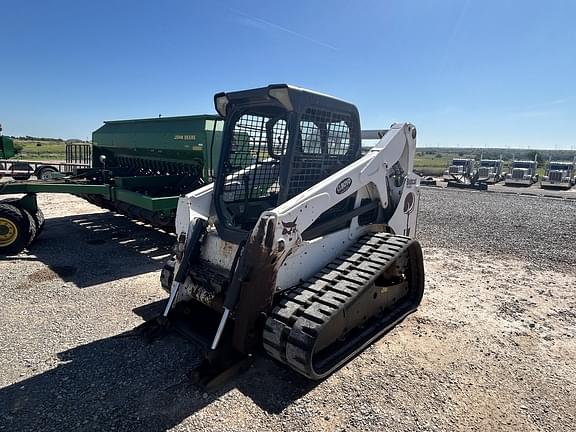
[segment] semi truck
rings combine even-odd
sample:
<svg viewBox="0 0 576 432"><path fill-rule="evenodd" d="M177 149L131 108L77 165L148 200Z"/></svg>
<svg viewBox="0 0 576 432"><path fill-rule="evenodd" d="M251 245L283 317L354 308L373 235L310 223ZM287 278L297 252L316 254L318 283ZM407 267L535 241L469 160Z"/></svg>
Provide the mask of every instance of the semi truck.
<svg viewBox="0 0 576 432"><path fill-rule="evenodd" d="M576 177L574 169L575 165L575 161L570 162L564 161L552 161L550 160L545 170L545 173L541 181L540 186L543 188L555 188L570 189L576 182Z"/></svg>
<svg viewBox="0 0 576 432"><path fill-rule="evenodd" d="M487 159L481 158L477 172L478 176L478 180L487 183L493 184L498 182L503 179L503 163L502 158L496 159Z"/></svg>
<svg viewBox="0 0 576 432"><path fill-rule="evenodd" d="M469 159L455 158L444 172L443 174L443 178L445 181L454 180L463 180L471 178L474 170L475 163L474 159Z"/></svg>
<svg viewBox="0 0 576 432"><path fill-rule="evenodd" d="M517 185L530 186L538 181L537 166L538 166L537 159L537 154L533 160L513 160L510 170L510 173L506 174L505 181L505 185Z"/></svg>

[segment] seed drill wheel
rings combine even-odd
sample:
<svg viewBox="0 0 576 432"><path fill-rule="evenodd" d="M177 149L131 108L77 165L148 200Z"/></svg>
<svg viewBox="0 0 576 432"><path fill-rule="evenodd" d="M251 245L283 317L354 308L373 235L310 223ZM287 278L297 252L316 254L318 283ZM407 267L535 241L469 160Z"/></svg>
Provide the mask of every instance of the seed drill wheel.
<svg viewBox="0 0 576 432"><path fill-rule="evenodd" d="M0 255L6 255L19 253L33 240L36 234L36 225L32 216L26 211L10 204L0 204Z"/></svg>
<svg viewBox="0 0 576 432"><path fill-rule="evenodd" d="M40 236L39 235L42 231L44 227L45 223L45 218L43 213L41 209L38 209L34 215L32 215L36 224L36 237Z"/></svg>
<svg viewBox="0 0 576 432"><path fill-rule="evenodd" d="M34 241L40 234L43 231L45 223L45 217L41 209L39 207L35 212L31 212L21 207L20 203L21 199L19 198L6 198L1 200L0 199L0 204L9 204L17 208L21 211L25 213L28 218L32 220L30 224L32 232L28 245L29 244Z"/></svg>

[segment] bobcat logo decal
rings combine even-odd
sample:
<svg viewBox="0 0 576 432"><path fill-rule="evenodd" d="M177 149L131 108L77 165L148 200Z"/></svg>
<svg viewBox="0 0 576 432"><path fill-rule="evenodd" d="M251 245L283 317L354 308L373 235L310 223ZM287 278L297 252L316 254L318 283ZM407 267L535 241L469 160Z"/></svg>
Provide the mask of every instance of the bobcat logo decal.
<svg viewBox="0 0 576 432"><path fill-rule="evenodd" d="M352 179L350 177L346 177L346 178L339 182L339 183L336 188L336 193L338 194L342 194L346 192L350 187L352 183Z"/></svg>
<svg viewBox="0 0 576 432"><path fill-rule="evenodd" d="M282 234L283 235L290 235L296 231L296 224L297 218L293 220L295 221L289 222L282 222L283 227Z"/></svg>

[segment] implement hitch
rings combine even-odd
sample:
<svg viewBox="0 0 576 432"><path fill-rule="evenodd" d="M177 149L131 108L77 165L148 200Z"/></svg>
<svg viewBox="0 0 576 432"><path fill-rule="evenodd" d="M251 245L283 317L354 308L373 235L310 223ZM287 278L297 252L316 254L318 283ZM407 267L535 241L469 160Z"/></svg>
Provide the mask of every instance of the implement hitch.
<svg viewBox="0 0 576 432"><path fill-rule="evenodd" d="M151 342L164 336L171 331L175 331L201 348L204 360L200 365L190 372L189 376L193 382L206 390L210 390L222 385L248 368L253 362L252 355L240 353L232 347L232 330L223 326L228 315L224 314L222 319L218 320L214 312L207 307L197 302L180 302L175 304L176 299L190 269L191 265L198 256L199 246L206 227L205 221L197 220L195 224L190 226L187 235L182 259L175 272L171 287L170 296L164 310L163 314L138 326L134 331L142 335ZM216 336L214 331L217 327Z"/></svg>

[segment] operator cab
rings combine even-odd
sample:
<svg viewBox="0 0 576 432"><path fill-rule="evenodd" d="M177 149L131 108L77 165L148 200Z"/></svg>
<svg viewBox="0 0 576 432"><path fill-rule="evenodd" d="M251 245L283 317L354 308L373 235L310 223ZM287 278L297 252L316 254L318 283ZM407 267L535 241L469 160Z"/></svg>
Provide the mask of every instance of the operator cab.
<svg viewBox="0 0 576 432"><path fill-rule="evenodd" d="M245 239L256 223L262 212L273 208L306 190L359 158L361 150L361 136L359 114L354 105L329 96L282 84L251 90L227 93L220 93L215 96L215 106L220 115L225 117L221 155L214 189L218 231L224 240L238 243Z"/></svg>

